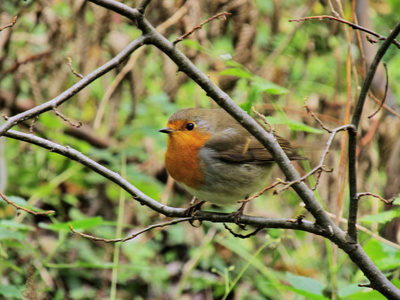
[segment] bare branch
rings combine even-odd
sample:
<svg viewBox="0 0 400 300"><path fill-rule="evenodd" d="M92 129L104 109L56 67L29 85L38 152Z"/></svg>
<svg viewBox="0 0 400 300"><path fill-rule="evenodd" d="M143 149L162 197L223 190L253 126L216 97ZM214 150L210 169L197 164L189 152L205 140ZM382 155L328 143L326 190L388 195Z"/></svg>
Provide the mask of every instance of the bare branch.
<svg viewBox="0 0 400 300"><path fill-rule="evenodd" d="M170 207L162 204L144 194L139 190L118 174L108 169L84 155L78 151L70 147L65 147L58 144L36 136L15 131L9 129L5 136L30 143L49 150L52 152L57 153L78 162L115 183L133 196L134 199L154 210L168 217L183 217L187 209ZM327 232L319 226L311 222L305 221L300 224L289 224L286 219L277 219L263 218L244 215L241 218L241 223L255 227L293 229L301 230L324 236L328 236ZM225 214L203 211L197 211L195 215L190 219L205 221L224 223L230 223L234 222L230 214Z"/></svg>
<svg viewBox="0 0 400 300"><path fill-rule="evenodd" d="M101 241L107 243L125 242L134 238L146 232L156 228L161 228L167 226L174 225L183 222L192 220L192 217L188 217L184 218L181 218L172 220L167 222L156 224L151 225L129 236L124 238L108 239L103 238L79 232L75 230L71 224L69 224L69 227L72 232L77 234L83 237L90 239L94 241Z"/></svg>
<svg viewBox="0 0 400 300"><path fill-rule="evenodd" d="M142 0L140 4L137 6L137 10L142 14L144 14L146 9L149 4L150 4L151 0Z"/></svg>
<svg viewBox="0 0 400 300"><path fill-rule="evenodd" d="M30 62L38 60L48 56L52 53L52 50L48 50L37 54L32 55L21 61L17 61L12 64L11 67L10 67L1 74L3 76L7 75L16 71L20 66Z"/></svg>
<svg viewBox="0 0 400 300"><path fill-rule="evenodd" d="M144 194L139 190L118 174L104 167L98 163L87 157L78 151L68 146L65 147L51 141L29 134L28 134L11 130L5 133L5 136L34 144L55 153L57 153L76 161L117 184L133 196L138 201L142 204L146 205L156 211L164 214L170 217L179 217L183 215L184 209L170 210L169 207L163 205Z"/></svg>
<svg viewBox="0 0 400 300"><path fill-rule="evenodd" d="M264 228L261 227L256 229L252 232L248 234L244 235L237 233L236 233L224 223L223 222L224 227L235 237L241 238L242 239L246 239L256 235L256 234Z"/></svg>
<svg viewBox="0 0 400 300"><path fill-rule="evenodd" d="M371 118L375 116L381 109L385 103L387 95L389 84L389 77L386 63L383 63L385 71L386 79L385 90L383 98L378 108L372 115L368 116L368 118Z"/></svg>
<svg viewBox="0 0 400 300"><path fill-rule="evenodd" d="M34 127L39 117L40 116L36 116L32 121L30 126L29 129L29 133L32 134L33 134L34 130Z"/></svg>
<svg viewBox="0 0 400 300"><path fill-rule="evenodd" d="M328 170L324 164L326 157L327 156L329 152L335 137L337 133L351 129L355 129L356 128L352 125L343 125L333 130L327 129L331 134L326 144L325 150L320 159L320 161L318 165L305 175L301 177L294 181L288 182L282 182L286 185L283 188L278 191L275 191L276 195L282 192L290 187L295 184L301 182L305 180L310 176L314 174L318 174L316 176L316 185L311 189L315 190L319 182L319 179L323 171L324 172L332 172L333 170L332 168ZM322 124L325 128L326 128L326 126Z"/></svg>
<svg viewBox="0 0 400 300"><path fill-rule="evenodd" d="M319 20L321 21L325 19L337 21L348 25L354 29L366 32L376 37L380 40L386 40L387 38L371 30L356 24L343 19L338 16L337 17L325 15L321 15L323 16L315 16L307 17L299 19L290 19L289 22L298 22L310 20ZM400 44L397 40L393 39L391 42L395 45L400 49Z"/></svg>
<svg viewBox="0 0 400 300"><path fill-rule="evenodd" d="M27 208L25 208L17 204L10 200L1 192L0 193L0 197L6 202L10 205L14 206L16 208L27 212L34 215L48 215L53 214L56 212L52 210L46 211L42 211L40 212L31 210Z"/></svg>
<svg viewBox="0 0 400 300"><path fill-rule="evenodd" d="M57 116L61 118L63 120L68 123L72 126L78 128L82 126L82 122L74 123L76 122L71 121L71 119L67 117L60 112L55 108L53 108L53 110Z"/></svg>
<svg viewBox="0 0 400 300"><path fill-rule="evenodd" d="M108 9L128 18L133 21L137 20L143 17L143 15L138 9L134 9L120 2L111 0L88 0L91 2ZM141 2L145 4L146 3L150 1L144 0ZM145 9L146 5L144 5Z"/></svg>
<svg viewBox="0 0 400 300"><path fill-rule="evenodd" d="M226 16L231 15L231 13L225 12L222 13L220 13L208 19L192 29L191 30L180 37L175 39L176 40L172 43L175 45L187 37L192 34L197 30L203 28L201 27L208 23L215 19L216 19L222 16L226 19Z"/></svg>
<svg viewBox="0 0 400 300"><path fill-rule="evenodd" d="M4 135L5 132L12 127L23 121L39 115L44 112L51 110L55 107L59 106L77 93L92 82L106 73L115 68L123 61L132 53L139 48L145 44L147 38L145 36L141 36L135 40L130 44L121 52L112 59L102 66L89 74L70 88L65 91L55 98L29 110L14 116L8 118L7 122L0 126L0 136Z"/></svg>
<svg viewBox="0 0 400 300"><path fill-rule="evenodd" d="M396 243L390 241L380 236L376 233L359 224L356 225L356 226L360 231L364 232L369 235L373 238L382 242L396 249L400 250L400 245ZM334 214L329 212L326 213L332 218L337 219L339 218L339 220L341 223L346 224L348 220L342 217L339 217Z"/></svg>
<svg viewBox="0 0 400 300"><path fill-rule="evenodd" d="M361 192L363 193L358 193L357 195L359 199L362 197L367 196L371 196L380 200L386 204L391 205L392 205L395 200L395 198L390 198L392 199L388 200L378 195L374 194L370 192Z"/></svg>
<svg viewBox="0 0 400 300"><path fill-rule="evenodd" d="M259 197L267 191L275 187L280 184L284 184L285 183L281 181L277 181L262 189L260 192L253 196L246 199L237 201L239 203L243 203L248 202L254 199Z"/></svg>
<svg viewBox="0 0 400 300"><path fill-rule="evenodd" d="M10 28L14 26L18 18L18 16L15 16L12 21L12 22L0 28L0 32L5 29L8 28Z"/></svg>
<svg viewBox="0 0 400 300"><path fill-rule="evenodd" d="M305 97L304 102L304 107L305 107L307 112L316 120L323 129L329 133L332 133L332 130L331 130L325 126L323 122L319 119L309 107L307 103L307 99Z"/></svg>
<svg viewBox="0 0 400 300"><path fill-rule="evenodd" d="M141 53L143 52L144 48L142 48L137 51L130 57L128 61L112 82L108 87L101 101L98 109L96 115L93 125L94 129L99 129L105 110L110 98L121 82L127 74L127 73L131 71L136 63L137 59L139 58ZM162 34L164 33L166 29L175 24L182 18L187 11L187 3L183 6L177 11L171 17L161 24L156 27L156 30Z"/></svg>
<svg viewBox="0 0 400 300"><path fill-rule="evenodd" d="M83 79L84 76L81 74L75 71L72 65L72 59L69 57L67 57L68 64L72 73L79 78Z"/></svg>
<svg viewBox="0 0 400 300"><path fill-rule="evenodd" d="M258 118L259 116L268 127L269 125L269 130L270 132L275 133L275 129L267 120L265 116L257 111L253 105L252 108L251 108L254 113L258 115Z"/></svg>
<svg viewBox="0 0 400 300"><path fill-rule="evenodd" d="M359 199L357 189L357 178L356 165L357 161L356 157L357 147L357 132L364 106L364 104L374 76L378 66L381 60L396 37L400 32L400 23L398 23L388 37L379 48L371 65L368 71L353 113L352 123L356 129L349 132L348 155L349 159L348 164L350 203L349 202L348 235L355 241L357 241L357 232L356 225L357 221L358 205Z"/></svg>
<svg viewBox="0 0 400 300"><path fill-rule="evenodd" d="M400 114L398 113L393 109L385 104L383 104L383 107L388 111L399 119L400 119ZM374 101L380 105L382 101L383 100L378 99L370 90L368 93L369 97L371 97Z"/></svg>

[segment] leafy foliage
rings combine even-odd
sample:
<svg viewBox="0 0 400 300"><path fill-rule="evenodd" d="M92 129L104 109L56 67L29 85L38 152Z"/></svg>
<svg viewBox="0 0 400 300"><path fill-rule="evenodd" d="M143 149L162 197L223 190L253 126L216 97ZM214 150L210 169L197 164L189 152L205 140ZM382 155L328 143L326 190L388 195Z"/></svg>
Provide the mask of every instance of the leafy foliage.
<svg viewBox="0 0 400 300"><path fill-rule="evenodd" d="M80 231L107 238L124 236L160 221L161 217L132 199L105 178L64 157L27 144L3 138L4 157L7 182L0 182L9 199L20 205L37 210L53 209L58 213L49 217L27 215L0 201L0 295L9 299L189 299L383 299L378 293L356 285L364 280L362 275L342 252L310 234L271 229L245 241L234 237L219 224L203 224L199 229L183 223L159 230L153 230L121 245L94 242L70 233L68 223ZM321 156L327 136L302 108L305 97L327 125L333 127L344 123L347 94L346 59L350 49L355 66L361 67L355 41L349 49L344 26L327 22L306 22L297 28L286 20L298 17L305 2L294 0L276 7L269 1L247 1L235 8L221 1L202 1L190 7L185 16L166 29L165 36L171 41L221 10L232 10L233 16L226 21L215 20L177 46L198 66L233 97L250 114L252 106L264 114L280 135L296 140L310 160L303 167L308 170ZM51 112L41 115L34 127L34 134L77 149L110 169L120 173L144 193L168 205L186 207L191 197L178 187L166 187L167 176L163 166L163 156L166 140L157 130L164 127L169 115L183 107L211 107L215 106L197 85L178 72L175 65L153 48L146 47L133 54L138 56L120 83L115 81L125 65L99 79L57 109L73 121L82 121L83 129L74 128ZM87 74L110 59L141 32L121 17L86 2L53 0L49 1L1 1L0 27L18 14L18 23L0 33L9 38L9 44L1 44L0 67L0 108L8 115L13 115L55 97L78 80L69 69L66 58L71 57L75 71ZM268 217L294 218L305 211L293 193L288 191L276 196L269 193L252 202L248 213ZM361 175L365 189L383 194L385 186L385 153L375 141L360 155ZM324 205L333 212L348 199L338 197L341 186L339 141L330 155L334 174L324 174L317 192ZM399 278L400 252L363 233L365 250L381 270L390 273L396 286L400 286ZM384 211L376 199L363 200L362 222L375 232L400 214L398 209ZM385 35L397 19L396 0L384 4L372 1L369 17L375 30ZM163 24L177 11L179 1L153 1L148 9L148 18L154 24ZM394 49L385 59L389 67L390 81L397 82L400 78L399 57ZM329 7L317 2L306 7L310 15L329 13ZM350 95L355 94L363 75L352 74ZM31 123L30 119L17 129L27 131ZM116 88L108 100L104 97L111 86ZM398 95L400 86L392 84L393 93ZM78 134L79 130L88 130L85 138ZM272 178L283 176L276 170ZM346 4L345 12L350 11L350 4ZM229 212L235 208L223 208Z"/></svg>

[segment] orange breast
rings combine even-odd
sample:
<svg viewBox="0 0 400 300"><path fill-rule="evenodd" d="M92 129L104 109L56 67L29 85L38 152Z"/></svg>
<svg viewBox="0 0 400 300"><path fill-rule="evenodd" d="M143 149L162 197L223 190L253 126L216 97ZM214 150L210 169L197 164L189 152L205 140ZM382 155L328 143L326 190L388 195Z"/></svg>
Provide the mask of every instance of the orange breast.
<svg viewBox="0 0 400 300"><path fill-rule="evenodd" d="M198 156L198 152L207 140L210 134L205 134L194 132L175 131L168 135L168 146L165 159L166 167L170 175L177 181L191 188L198 188L203 184L205 179L202 173Z"/></svg>

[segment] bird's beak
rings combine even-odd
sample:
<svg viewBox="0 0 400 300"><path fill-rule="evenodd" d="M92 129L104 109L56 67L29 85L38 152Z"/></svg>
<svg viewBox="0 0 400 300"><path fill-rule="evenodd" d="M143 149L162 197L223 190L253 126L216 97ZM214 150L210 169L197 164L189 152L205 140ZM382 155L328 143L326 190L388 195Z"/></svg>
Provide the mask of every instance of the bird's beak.
<svg viewBox="0 0 400 300"><path fill-rule="evenodd" d="M163 128L159 130L159 132L168 134L174 131L172 128L168 127L164 128Z"/></svg>

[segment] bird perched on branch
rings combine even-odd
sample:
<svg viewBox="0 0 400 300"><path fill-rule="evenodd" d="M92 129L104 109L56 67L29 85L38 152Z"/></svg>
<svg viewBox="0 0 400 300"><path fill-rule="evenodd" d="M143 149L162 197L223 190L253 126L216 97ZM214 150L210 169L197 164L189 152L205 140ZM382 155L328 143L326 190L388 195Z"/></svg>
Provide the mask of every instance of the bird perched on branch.
<svg viewBox="0 0 400 300"><path fill-rule="evenodd" d="M192 207L198 209L205 201L221 206L233 204L240 200L244 200L264 187L274 164L274 159L264 146L223 109L211 109L189 108L175 112L169 119L166 127L158 131L168 134L168 141L165 162L168 173L189 192L201 201ZM291 147L290 142L283 138L275 135L278 142L290 160L304 159ZM238 211L233 214L237 223L244 209L245 201Z"/></svg>

